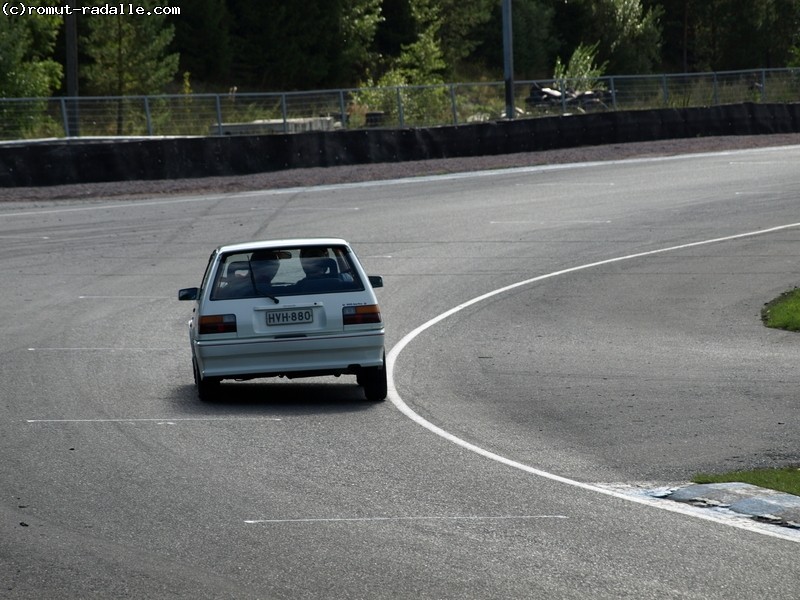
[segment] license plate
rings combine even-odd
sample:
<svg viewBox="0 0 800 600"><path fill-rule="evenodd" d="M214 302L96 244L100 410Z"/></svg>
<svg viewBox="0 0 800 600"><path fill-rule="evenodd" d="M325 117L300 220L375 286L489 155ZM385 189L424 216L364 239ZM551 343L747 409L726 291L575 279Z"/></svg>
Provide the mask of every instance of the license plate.
<svg viewBox="0 0 800 600"><path fill-rule="evenodd" d="M285 310L267 311L266 316L266 324L269 326L276 326L302 324L313 322L313 309L297 309Z"/></svg>

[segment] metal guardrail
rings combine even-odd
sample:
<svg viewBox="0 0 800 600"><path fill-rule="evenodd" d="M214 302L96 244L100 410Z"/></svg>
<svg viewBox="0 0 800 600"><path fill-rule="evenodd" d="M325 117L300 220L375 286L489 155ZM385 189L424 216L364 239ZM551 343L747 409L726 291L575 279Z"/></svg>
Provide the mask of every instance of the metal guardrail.
<svg viewBox="0 0 800 600"><path fill-rule="evenodd" d="M428 127L505 119L505 87L503 82L491 82L279 93L205 94L108 97L0 98L0 140L130 136L197 136L287 133L380 127ZM750 102L800 102L800 69L760 69L744 71L690 74L604 77L592 82L591 93L576 94L573 90L588 91L583 81L518 81L514 87L516 118L531 118L581 112L693 107Z"/></svg>

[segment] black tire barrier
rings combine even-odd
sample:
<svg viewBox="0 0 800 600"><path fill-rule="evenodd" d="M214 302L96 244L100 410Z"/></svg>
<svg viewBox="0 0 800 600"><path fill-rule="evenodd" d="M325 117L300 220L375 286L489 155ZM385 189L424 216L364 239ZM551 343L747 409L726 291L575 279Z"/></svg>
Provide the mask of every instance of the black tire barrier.
<svg viewBox="0 0 800 600"><path fill-rule="evenodd" d="M559 148L695 137L789 133L800 133L800 104L767 104L747 103L698 108L606 112L423 128L322 131L288 134L125 140L88 140L82 138L0 144L0 187L20 187L136 180L159 180L240 175L289 169L394 162L540 151Z"/></svg>

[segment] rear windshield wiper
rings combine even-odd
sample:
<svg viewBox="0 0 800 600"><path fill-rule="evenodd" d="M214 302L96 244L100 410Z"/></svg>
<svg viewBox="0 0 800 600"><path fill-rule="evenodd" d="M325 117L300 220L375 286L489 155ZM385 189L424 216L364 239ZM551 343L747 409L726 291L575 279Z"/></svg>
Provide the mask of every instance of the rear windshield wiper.
<svg viewBox="0 0 800 600"><path fill-rule="evenodd" d="M260 292L254 276L253 271L252 264L250 260L248 260L248 270L249 276L254 290L258 295ZM275 304L279 304L279 299L273 295L268 294L264 294L264 298L265 297L272 299Z"/></svg>

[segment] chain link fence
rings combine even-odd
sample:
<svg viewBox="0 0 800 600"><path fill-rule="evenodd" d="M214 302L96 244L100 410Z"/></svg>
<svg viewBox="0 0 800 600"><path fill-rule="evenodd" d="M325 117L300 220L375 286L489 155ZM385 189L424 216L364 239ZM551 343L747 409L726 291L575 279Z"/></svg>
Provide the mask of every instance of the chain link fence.
<svg viewBox="0 0 800 600"><path fill-rule="evenodd" d="M0 99L0 140L93 137L246 135L382 127L395 128L458 125L506 118L505 84L501 82L493 82L282 93L247 94L243 93L109 97L68 97L13 99ZM698 107L749 102L791 103L800 101L800 68L693 74L603 77L592 81L519 81L514 84L515 119L603 111Z"/></svg>

